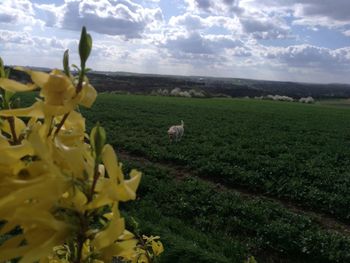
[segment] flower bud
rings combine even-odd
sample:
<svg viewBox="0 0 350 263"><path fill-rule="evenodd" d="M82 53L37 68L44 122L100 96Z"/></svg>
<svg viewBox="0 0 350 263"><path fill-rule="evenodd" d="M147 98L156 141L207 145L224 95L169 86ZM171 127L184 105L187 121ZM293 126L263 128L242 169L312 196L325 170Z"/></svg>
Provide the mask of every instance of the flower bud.
<svg viewBox="0 0 350 263"><path fill-rule="evenodd" d="M82 69L85 67L85 64L90 54L92 47L92 39L89 33L88 35L85 27L82 28L81 36L79 44L79 53L81 61L81 65Z"/></svg>
<svg viewBox="0 0 350 263"><path fill-rule="evenodd" d="M5 75L4 64L2 59L0 56L0 78L5 78L6 76Z"/></svg>
<svg viewBox="0 0 350 263"><path fill-rule="evenodd" d="M92 130L90 136L90 143L95 153L95 157L97 160L100 159L102 151L103 148L106 142L106 133L104 128L99 125L101 124L97 123L95 127Z"/></svg>
<svg viewBox="0 0 350 263"><path fill-rule="evenodd" d="M64 52L63 61L63 65L64 71L67 77L68 76L69 78L70 74L69 61L69 51L68 49Z"/></svg>

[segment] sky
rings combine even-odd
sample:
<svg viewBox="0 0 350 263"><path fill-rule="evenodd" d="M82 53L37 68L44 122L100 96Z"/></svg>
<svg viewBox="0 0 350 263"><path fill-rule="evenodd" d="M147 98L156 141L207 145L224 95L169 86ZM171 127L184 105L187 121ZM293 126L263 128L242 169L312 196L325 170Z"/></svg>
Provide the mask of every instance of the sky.
<svg viewBox="0 0 350 263"><path fill-rule="evenodd" d="M86 26L93 39L93 49L87 65L94 70L107 71L122 71L144 73L225 77L322 83L350 83L350 0L46 0L0 0L0 55L7 65L18 65L57 68L62 68L62 57L65 50L69 48L71 63L79 64L78 52L78 43L82 26Z"/></svg>

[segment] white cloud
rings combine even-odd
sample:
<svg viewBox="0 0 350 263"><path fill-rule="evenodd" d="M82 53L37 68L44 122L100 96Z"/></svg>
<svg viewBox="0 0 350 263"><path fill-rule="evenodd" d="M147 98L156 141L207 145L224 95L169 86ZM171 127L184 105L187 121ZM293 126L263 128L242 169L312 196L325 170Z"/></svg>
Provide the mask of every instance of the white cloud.
<svg viewBox="0 0 350 263"><path fill-rule="evenodd" d="M278 16L274 16L261 12L249 12L245 11L239 19L239 20L242 25L243 30L248 34L257 39L278 39L287 38L291 35L290 31L290 27L286 24L285 20Z"/></svg>
<svg viewBox="0 0 350 263"><path fill-rule="evenodd" d="M0 30L0 43L10 43L28 45L34 45L34 41L33 40L28 33L22 33L4 30Z"/></svg>
<svg viewBox="0 0 350 263"><path fill-rule="evenodd" d="M335 49L323 48L311 45L296 45L283 48L267 48L263 55L266 59L271 60L280 64L295 68L307 68L315 70L320 70L330 72L342 72L346 70L350 65L350 47L345 48Z"/></svg>
<svg viewBox="0 0 350 263"><path fill-rule="evenodd" d="M31 33L25 32L17 32L6 30L0 30L0 43L2 48L1 52L1 56L4 60L6 64L13 65L33 66L48 67L61 67L63 51L68 48L74 51L77 50L77 46L78 44L76 40L66 39L59 39L55 37L46 37L36 36ZM78 60L78 56L77 52L71 52L71 57L72 63L76 63Z"/></svg>
<svg viewBox="0 0 350 263"><path fill-rule="evenodd" d="M282 1L278 0L267 0L263 1L257 0L241 0L240 7L244 9L252 9L259 10L270 15L276 13L282 16L293 16L293 23L297 25L314 26L335 27L339 27L350 24L350 14L348 11L350 8L350 1L346 0L334 0L330 1L320 0L286 0Z"/></svg>
<svg viewBox="0 0 350 263"><path fill-rule="evenodd" d="M17 24L29 26L33 26L37 25L42 26L43 22L40 20L35 18L35 13L33 8L33 4L28 0L5 0L1 3L0 14L0 24Z"/></svg>
<svg viewBox="0 0 350 263"><path fill-rule="evenodd" d="M218 54L222 52L226 49L231 49L242 46L242 42L233 38L229 36L223 35L202 35L197 32L190 32L188 33L178 33L167 37L161 47L168 49L172 53L178 55L188 54L195 55L211 55Z"/></svg>
<svg viewBox="0 0 350 263"><path fill-rule="evenodd" d="M348 37L350 37L350 30L346 30L342 32L343 34L344 35Z"/></svg>
<svg viewBox="0 0 350 263"><path fill-rule="evenodd" d="M350 1L346 0L319 1L313 0L296 0L293 2L297 3L295 15L299 17L321 17L325 16L331 20L349 23L350 19L350 15L349 11L350 7Z"/></svg>
<svg viewBox="0 0 350 263"><path fill-rule="evenodd" d="M212 26L214 21L216 26L222 27L231 30L233 29L235 34L241 34L242 37L252 37L258 39L274 39L291 38L290 27L280 13L275 13L271 12L267 9L261 9L257 8L253 5L252 0L248 1L243 1L243 4L238 0L186 0L188 7L188 11L197 12L197 15L190 15L189 13L178 18L177 22L184 24L189 28L192 26L197 28L204 27L208 27L208 22L210 21Z"/></svg>
<svg viewBox="0 0 350 263"><path fill-rule="evenodd" d="M242 33L242 27L239 21L236 17L234 18L223 16L219 16L217 15L213 16L209 16L203 17L199 15L193 14L187 12L181 15L171 17L168 24L168 31L173 29L176 31L180 31L181 29L189 31L204 31L214 27L221 28L227 30L232 34L236 34L237 35Z"/></svg>
<svg viewBox="0 0 350 263"><path fill-rule="evenodd" d="M139 38L148 29L158 23L162 23L163 17L162 12L160 8L146 8L130 0L65 0L64 4L60 6L48 5L36 5L36 7L46 13L46 26L54 26L65 29L80 31L82 26L84 25L92 31L103 34L124 36L126 38Z"/></svg>
<svg viewBox="0 0 350 263"><path fill-rule="evenodd" d="M194 30L207 28L205 27L209 26L209 25L206 20L200 16L191 14L192 13L186 13L184 14L179 16L175 16L171 17L168 24L173 27L182 26L189 30Z"/></svg>
<svg viewBox="0 0 350 263"><path fill-rule="evenodd" d="M185 0L188 6L188 9L193 12L200 13L221 14L230 14L239 13L242 11L239 7L239 0Z"/></svg>
<svg viewBox="0 0 350 263"><path fill-rule="evenodd" d="M179 5L168 11L169 0L62 0L59 4L48 1L43 4L33 4L37 1L21 0L3 0L0 11L0 33L1 55L6 59L7 63L42 66L60 66L63 50L69 47L72 51L72 63L78 62L77 41L80 29L84 24L93 35L94 42L89 64L96 70L117 70L156 73L211 75L255 78L318 81L330 82L338 78L345 82L350 80L345 70L350 67L350 47L334 49L317 47L319 39L312 36L322 33L322 26L338 31L344 35L350 37L350 0L319 0L171 0L171 4ZM307 38L302 29L318 29ZM333 40L332 45L347 46L343 36L340 42ZM327 46L328 40L323 39L322 45ZM313 45L304 45L300 43L313 43ZM170 21L164 21L163 12L166 18ZM69 36L76 40L66 39Z"/></svg>
<svg viewBox="0 0 350 263"><path fill-rule="evenodd" d="M17 32L6 30L0 30L0 43L5 44L12 50L16 50L20 53L40 53L45 52L47 53L55 51L62 53L67 48L73 45L77 47L77 41L73 40L66 39L62 40L55 37L41 37L33 35L27 32Z"/></svg>

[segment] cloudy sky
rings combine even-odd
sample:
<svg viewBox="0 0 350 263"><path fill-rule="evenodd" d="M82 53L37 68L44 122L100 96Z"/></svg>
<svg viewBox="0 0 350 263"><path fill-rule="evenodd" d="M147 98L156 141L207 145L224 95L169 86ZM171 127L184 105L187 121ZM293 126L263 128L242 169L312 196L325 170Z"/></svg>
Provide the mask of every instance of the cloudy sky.
<svg viewBox="0 0 350 263"><path fill-rule="evenodd" d="M94 43L88 66L96 70L167 74L214 76L330 83L328 82L350 83L350 0L31 0L0 0L0 56L4 59L6 64L52 67L61 67L62 53L68 48L71 54L71 62L78 64L77 46L81 28L84 24L92 35Z"/></svg>

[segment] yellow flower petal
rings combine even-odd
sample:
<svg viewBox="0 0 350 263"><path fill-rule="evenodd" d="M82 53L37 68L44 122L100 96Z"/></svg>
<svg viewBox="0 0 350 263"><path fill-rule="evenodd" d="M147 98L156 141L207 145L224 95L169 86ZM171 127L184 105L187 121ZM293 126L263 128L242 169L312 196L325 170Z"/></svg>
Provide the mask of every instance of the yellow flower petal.
<svg viewBox="0 0 350 263"><path fill-rule="evenodd" d="M82 115L82 114L76 111L72 111L69 115L64 124L63 129L68 130L73 130L82 134L83 135L84 135L85 127L85 119Z"/></svg>
<svg viewBox="0 0 350 263"><path fill-rule="evenodd" d="M164 250L163 244L159 241L153 241L151 242L152 248L154 255L159 256Z"/></svg>
<svg viewBox="0 0 350 263"><path fill-rule="evenodd" d="M120 180L119 181L123 179L123 176L122 171L117 161L117 157L112 146L108 144L106 144L103 149L102 154L102 159L109 176L112 180L112 181L116 180Z"/></svg>
<svg viewBox="0 0 350 263"><path fill-rule="evenodd" d="M61 166L60 168L68 169L67 173L72 175L77 178L82 178L85 168L85 162L83 152L84 151L83 147L82 142L76 141L74 146L69 146L65 145L61 138L55 137L55 146L56 146L53 150L53 157L56 161L57 164Z"/></svg>
<svg viewBox="0 0 350 263"><path fill-rule="evenodd" d="M6 234L8 232L14 229L18 224L13 222L6 222L5 225L0 228L0 235Z"/></svg>
<svg viewBox="0 0 350 263"><path fill-rule="evenodd" d="M95 209L104 206L113 202L113 201L110 197L103 193L96 196L94 200L87 205L87 209Z"/></svg>
<svg viewBox="0 0 350 263"><path fill-rule="evenodd" d="M81 93L81 98L79 102L80 105L90 108L96 99L97 95L97 93L95 89L92 85L88 84L84 84Z"/></svg>
<svg viewBox="0 0 350 263"><path fill-rule="evenodd" d="M139 185L141 179L142 173L138 171L135 169L133 169L130 173L130 175L131 179L125 181L125 182L130 189L135 193Z"/></svg>
<svg viewBox="0 0 350 263"><path fill-rule="evenodd" d="M136 194L131 188L130 189L126 183L121 183L116 186L116 191L112 192L110 191L109 193L112 199L113 198L115 200L122 201L126 202L127 201L136 199Z"/></svg>
<svg viewBox="0 0 350 263"><path fill-rule="evenodd" d="M96 235L92 242L92 245L98 249L98 250L103 248L109 246L114 243L123 232L125 228L125 223L123 218L118 218L120 217L115 216L111 221L107 228L97 234Z"/></svg>
<svg viewBox="0 0 350 263"><path fill-rule="evenodd" d="M101 249L101 255L102 259L106 262L111 262L113 257L121 257L126 260L129 261L133 259L136 255L135 248L137 244L138 241L135 239L131 239L129 240L116 242L107 247Z"/></svg>
<svg viewBox="0 0 350 263"><path fill-rule="evenodd" d="M49 75L48 73L37 71L30 70L23 67L15 67L16 70L22 71L26 72L30 76L32 80L38 87L42 88L47 81L48 81Z"/></svg>
<svg viewBox="0 0 350 263"><path fill-rule="evenodd" d="M63 106L59 105L52 105L45 103L42 108L43 112L46 116L60 116L70 112L73 110L74 110L75 106L73 103L69 103Z"/></svg>
<svg viewBox="0 0 350 263"><path fill-rule="evenodd" d="M134 234L127 230L124 230L123 234L120 236L119 236L118 240L125 240L132 239L136 236Z"/></svg>
<svg viewBox="0 0 350 263"><path fill-rule="evenodd" d="M9 142L8 142L7 138L2 135L0 131L0 150L2 147L6 147L9 146Z"/></svg>
<svg viewBox="0 0 350 263"><path fill-rule="evenodd" d="M73 201L74 207L80 212L84 212L86 209L85 204L86 206L87 200L87 198L85 194L78 189L76 189L75 192L75 194L72 201Z"/></svg>
<svg viewBox="0 0 350 263"><path fill-rule="evenodd" d="M36 102L31 106L26 108L22 108L6 110L1 110L0 112L0 116L9 116L28 117L42 118L44 117L43 110L43 102L39 101L37 102Z"/></svg>
<svg viewBox="0 0 350 263"><path fill-rule="evenodd" d="M26 128L26 124L20 119L16 117L14 117L14 122L15 130L17 137L21 134L22 131ZM3 122L3 126L1 127L1 131L2 130L8 134L12 136L11 128L8 120L6 120Z"/></svg>
<svg viewBox="0 0 350 263"><path fill-rule="evenodd" d="M19 235L17 236L15 236L11 238L6 241L0 246L1 250L5 250L10 249L14 247L18 247L23 240L23 236Z"/></svg>
<svg viewBox="0 0 350 263"><path fill-rule="evenodd" d="M0 146L1 157L0 160L0 164L2 164L10 166L14 163L20 161L20 159L27 155L30 155L34 153L34 152L31 146L28 142L24 140L21 145L6 145Z"/></svg>
<svg viewBox="0 0 350 263"><path fill-rule="evenodd" d="M45 102L48 104L53 105L64 105L65 101L70 100L72 99L75 94L75 88L72 83L70 79L60 72L58 71L53 71L53 72L49 74L49 77L46 83L42 87L40 95L45 98Z"/></svg>
<svg viewBox="0 0 350 263"><path fill-rule="evenodd" d="M44 257L46 257L52 252L52 248L60 244L62 244L69 233L65 224L60 222L47 212L41 214L41 210L31 209L23 209L23 208L16 212L21 220L21 225L26 224L22 220L28 221L28 227L24 228L23 232L20 236L27 241L27 244L19 247L9 248L4 248L0 245L0 262L1 262L18 257L21 257L20 262L31 263L39 260Z"/></svg>
<svg viewBox="0 0 350 263"><path fill-rule="evenodd" d="M37 87L33 84L23 84L19 82L9 79L4 78L0 78L0 87L6 90L13 92L22 92L34 90Z"/></svg>

